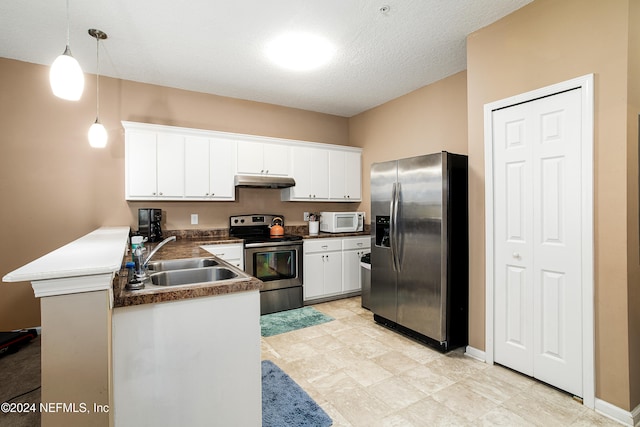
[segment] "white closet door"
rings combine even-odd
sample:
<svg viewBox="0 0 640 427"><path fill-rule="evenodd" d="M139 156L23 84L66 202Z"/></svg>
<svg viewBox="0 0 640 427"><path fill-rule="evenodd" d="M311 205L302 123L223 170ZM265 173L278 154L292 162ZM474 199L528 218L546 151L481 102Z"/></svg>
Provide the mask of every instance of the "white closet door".
<svg viewBox="0 0 640 427"><path fill-rule="evenodd" d="M581 233L581 151L581 91L573 90L493 112L494 145L495 321L495 361L577 395L582 396L582 320Z"/></svg>

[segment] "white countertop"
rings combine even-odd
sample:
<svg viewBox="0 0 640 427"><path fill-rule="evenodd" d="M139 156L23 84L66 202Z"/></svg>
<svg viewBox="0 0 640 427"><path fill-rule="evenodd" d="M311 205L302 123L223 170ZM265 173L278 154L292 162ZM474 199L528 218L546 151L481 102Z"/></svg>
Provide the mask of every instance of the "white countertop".
<svg viewBox="0 0 640 427"><path fill-rule="evenodd" d="M6 282L38 281L43 280L104 274L117 272L121 266L129 234L129 227L102 227L5 275L2 280Z"/></svg>

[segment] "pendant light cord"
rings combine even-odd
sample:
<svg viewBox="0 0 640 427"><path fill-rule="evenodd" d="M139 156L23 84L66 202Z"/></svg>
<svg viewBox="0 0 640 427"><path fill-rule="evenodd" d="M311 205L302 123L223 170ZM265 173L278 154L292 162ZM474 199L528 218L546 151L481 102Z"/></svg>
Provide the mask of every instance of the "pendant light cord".
<svg viewBox="0 0 640 427"><path fill-rule="evenodd" d="M66 9L67 29L67 41L66 45L69 46L70 44L70 19L69 4L69 0L66 0Z"/></svg>
<svg viewBox="0 0 640 427"><path fill-rule="evenodd" d="M98 121L99 117L99 74L100 76L99 69L99 42L100 38L96 37L97 48L96 59L97 68L96 77L96 121Z"/></svg>

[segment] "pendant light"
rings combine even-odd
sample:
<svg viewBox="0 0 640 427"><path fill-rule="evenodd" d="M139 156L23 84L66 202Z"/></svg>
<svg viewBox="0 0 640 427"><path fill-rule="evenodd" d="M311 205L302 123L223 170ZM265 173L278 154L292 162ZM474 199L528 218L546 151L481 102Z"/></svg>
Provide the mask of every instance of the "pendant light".
<svg viewBox="0 0 640 427"><path fill-rule="evenodd" d="M96 70L96 120L91 126L88 133L88 137L91 147L98 148L104 148L107 143L108 135L105 128L99 121L99 41L107 38L107 34L97 29L89 29L88 32L92 37L96 38L97 47L96 60L97 65Z"/></svg>
<svg viewBox="0 0 640 427"><path fill-rule="evenodd" d="M53 63L50 69L50 85L55 96L63 99L76 101L80 99L84 88L84 75L78 62L71 54L70 48L69 0L66 1L67 12L67 34L66 47L64 51Z"/></svg>

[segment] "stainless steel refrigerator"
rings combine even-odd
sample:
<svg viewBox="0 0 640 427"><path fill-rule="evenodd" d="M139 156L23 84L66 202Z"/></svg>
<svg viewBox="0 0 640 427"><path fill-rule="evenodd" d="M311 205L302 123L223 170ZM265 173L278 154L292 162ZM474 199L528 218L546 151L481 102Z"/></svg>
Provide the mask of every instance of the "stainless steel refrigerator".
<svg viewBox="0 0 640 427"><path fill-rule="evenodd" d="M371 168L371 215L372 223L370 307L376 321L445 351L468 344L468 213L467 190L467 156L444 152L374 164Z"/></svg>

